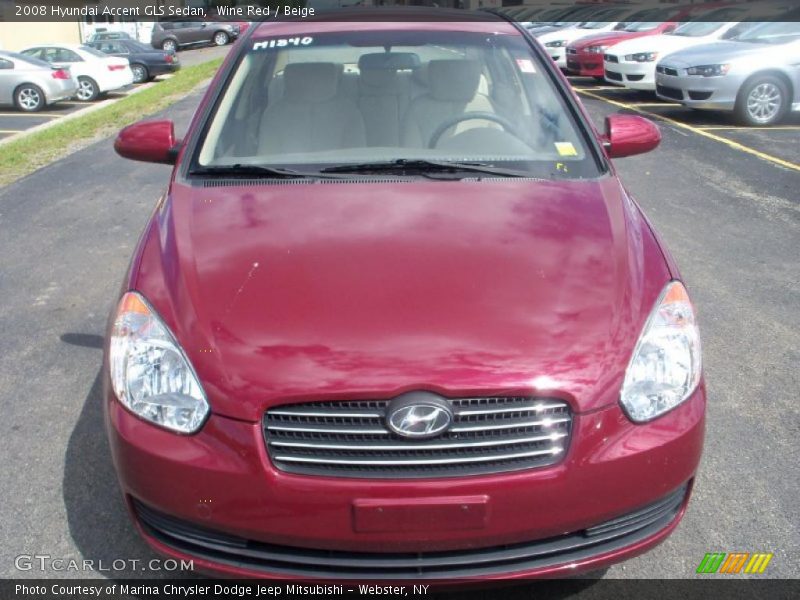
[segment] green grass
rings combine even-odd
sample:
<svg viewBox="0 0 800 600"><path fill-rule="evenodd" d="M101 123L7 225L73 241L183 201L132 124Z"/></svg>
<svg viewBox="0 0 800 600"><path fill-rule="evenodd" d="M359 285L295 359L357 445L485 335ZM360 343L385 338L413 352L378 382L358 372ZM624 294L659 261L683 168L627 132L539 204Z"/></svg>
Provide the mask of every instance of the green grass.
<svg viewBox="0 0 800 600"><path fill-rule="evenodd" d="M114 134L121 128L149 115L160 111L179 100L201 83L212 76L220 66L222 58L184 68L168 79L158 82L154 86L126 97L110 105L88 114L71 119L4 145L0 146L0 185L6 185L100 138Z"/></svg>

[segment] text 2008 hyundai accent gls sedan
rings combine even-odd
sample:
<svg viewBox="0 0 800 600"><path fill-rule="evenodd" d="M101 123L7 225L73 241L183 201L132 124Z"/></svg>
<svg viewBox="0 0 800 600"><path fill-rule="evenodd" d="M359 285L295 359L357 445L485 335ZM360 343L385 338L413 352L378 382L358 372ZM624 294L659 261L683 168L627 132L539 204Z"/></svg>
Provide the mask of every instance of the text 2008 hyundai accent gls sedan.
<svg viewBox="0 0 800 600"><path fill-rule="evenodd" d="M459 11L452 21L396 21L384 10L386 22L313 19L254 26L234 49L209 88L184 140L176 141L170 121L140 122L120 132L115 149L128 158L176 165L135 252L109 326L105 371L106 424L124 497L141 535L160 553L194 560L195 568L232 576L454 581L569 575L598 568L643 553L674 531L687 505L703 444L705 401L695 314L675 265L608 160L653 149L661 139L656 126L637 116L614 115L599 134L543 50L520 27L490 15L472 18Z"/></svg>

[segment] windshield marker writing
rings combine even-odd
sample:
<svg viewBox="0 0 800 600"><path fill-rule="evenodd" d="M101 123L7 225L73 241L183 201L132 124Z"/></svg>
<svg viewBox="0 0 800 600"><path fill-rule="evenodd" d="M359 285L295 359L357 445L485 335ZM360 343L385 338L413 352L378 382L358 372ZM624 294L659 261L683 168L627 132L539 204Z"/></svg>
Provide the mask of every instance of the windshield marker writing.
<svg viewBox="0 0 800 600"><path fill-rule="evenodd" d="M284 38L265 41L255 42L252 49L255 50L260 50L287 47L291 45L296 46L307 46L313 43L313 37L295 37L293 38Z"/></svg>

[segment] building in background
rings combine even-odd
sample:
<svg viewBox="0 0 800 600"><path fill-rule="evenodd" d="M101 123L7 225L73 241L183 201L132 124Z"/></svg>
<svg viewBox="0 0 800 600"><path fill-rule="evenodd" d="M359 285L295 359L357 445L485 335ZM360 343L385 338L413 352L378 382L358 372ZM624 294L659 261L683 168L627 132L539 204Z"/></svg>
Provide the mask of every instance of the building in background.
<svg viewBox="0 0 800 600"><path fill-rule="evenodd" d="M82 41L80 24L77 20L65 22L14 22L0 21L0 49L15 51L37 44L54 43L78 43Z"/></svg>

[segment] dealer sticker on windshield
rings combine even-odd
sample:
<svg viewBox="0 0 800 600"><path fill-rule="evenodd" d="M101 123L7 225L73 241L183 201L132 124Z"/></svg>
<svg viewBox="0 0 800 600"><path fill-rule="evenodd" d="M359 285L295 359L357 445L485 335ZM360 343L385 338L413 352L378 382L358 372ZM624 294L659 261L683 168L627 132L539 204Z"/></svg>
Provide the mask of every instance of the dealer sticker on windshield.
<svg viewBox="0 0 800 600"><path fill-rule="evenodd" d="M253 44L253 50L262 50L276 48L282 48L292 46L298 47L311 45L314 42L313 37L304 37L283 38L259 41Z"/></svg>
<svg viewBox="0 0 800 600"><path fill-rule="evenodd" d="M570 142L555 142L555 146L557 151L560 156L577 156L578 153L574 145Z"/></svg>
<svg viewBox="0 0 800 600"><path fill-rule="evenodd" d="M535 67L533 63L530 59L517 59L516 62L520 70L524 73L536 73Z"/></svg>

